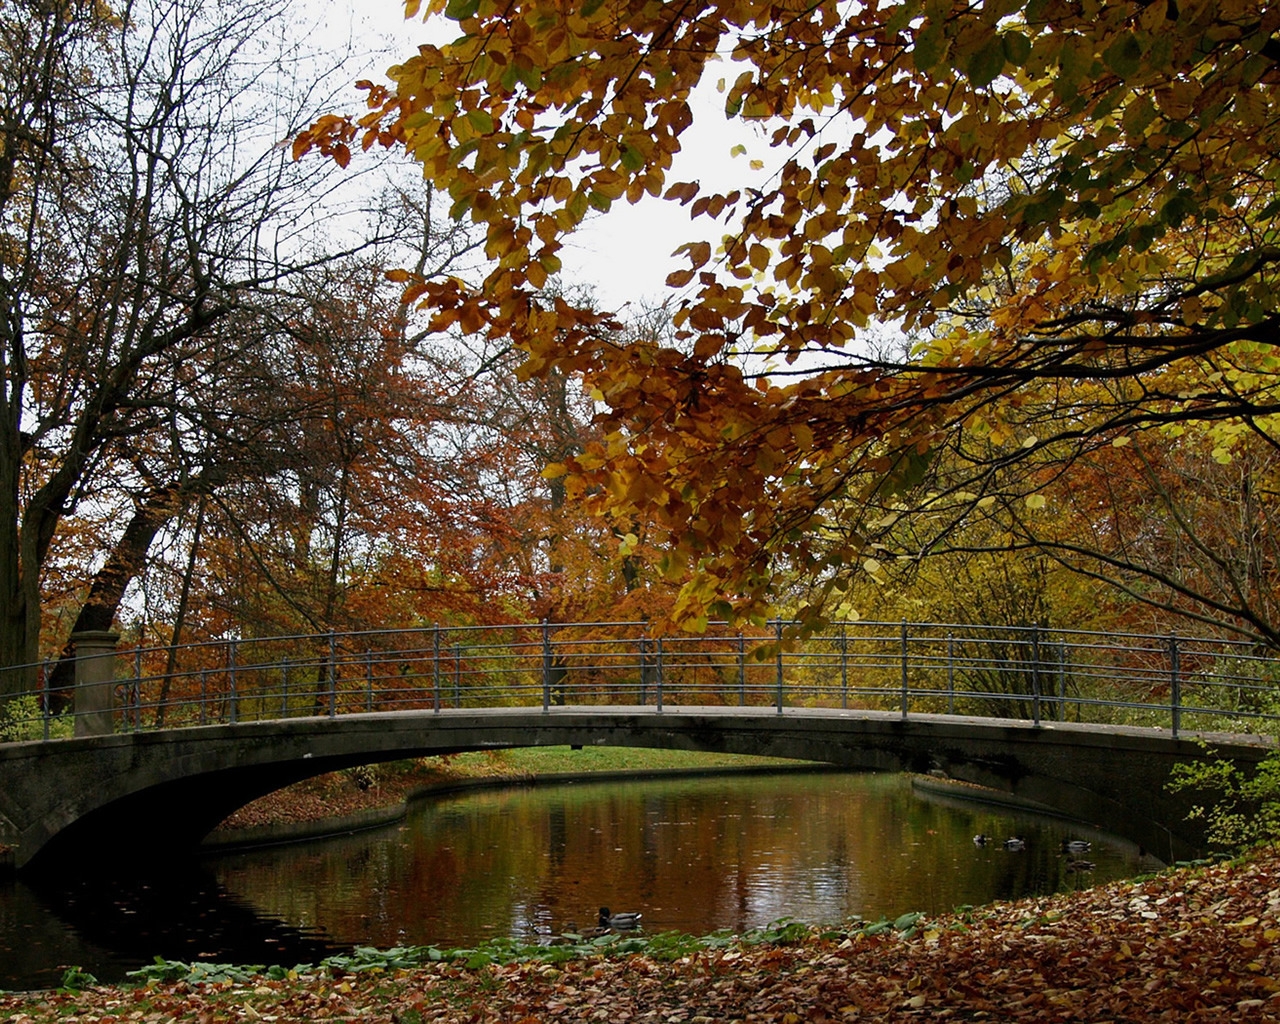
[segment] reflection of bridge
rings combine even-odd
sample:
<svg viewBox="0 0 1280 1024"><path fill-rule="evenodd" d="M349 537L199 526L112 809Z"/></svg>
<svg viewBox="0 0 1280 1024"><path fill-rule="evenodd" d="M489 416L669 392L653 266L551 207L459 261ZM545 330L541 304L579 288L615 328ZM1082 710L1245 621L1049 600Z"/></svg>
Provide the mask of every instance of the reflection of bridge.
<svg viewBox="0 0 1280 1024"><path fill-rule="evenodd" d="M1251 725L1271 688L1271 663L1167 638L1091 638L1079 644L1035 633L938 635L944 627L881 627L877 633L810 640L799 648L751 657L749 641L736 635L672 641L598 627L594 638L538 626L476 632L468 646L434 632L424 647L405 645L403 634L361 634L364 650L352 655L350 637L288 638L293 658L248 659L246 640L214 660L212 646L187 650L205 658L175 675L145 675L154 652L131 652L132 677L117 679L116 660L89 646L109 638L85 637L72 710L55 716L50 693L36 692L28 742L0 744L0 840L14 846L17 865L158 855L195 843L227 814L255 797L312 775L358 764L467 750L546 745L642 746L778 756L857 768L935 772L1002 790L1131 837L1162 858L1195 852L1199 834L1185 818L1191 799L1164 789L1172 764L1204 756L1202 747L1184 731L1216 717L1227 728ZM1256 763L1268 748L1254 736L1213 735L1212 746L1243 763ZM1013 708L1018 718L989 717L1002 708Z"/></svg>

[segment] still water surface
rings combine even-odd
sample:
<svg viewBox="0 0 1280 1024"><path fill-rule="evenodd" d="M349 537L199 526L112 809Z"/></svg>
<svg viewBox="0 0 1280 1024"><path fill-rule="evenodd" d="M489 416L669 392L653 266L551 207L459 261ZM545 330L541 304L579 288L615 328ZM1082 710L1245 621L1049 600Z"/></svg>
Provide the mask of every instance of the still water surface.
<svg viewBox="0 0 1280 1024"><path fill-rule="evenodd" d="M916 790L905 776L794 772L475 791L422 803L398 826L311 843L260 849L179 866L162 876L84 880L66 885L0 879L0 989L56 985L66 964L79 964L106 982L158 955L169 959L264 964L310 962L355 944L464 946L501 934L533 941L594 922L598 906L643 913L646 931L744 931L784 918L826 924L919 911L938 914L960 905L1063 890L1131 875L1145 865L1136 845L1080 825ZM1092 872L1074 872L1060 847L1064 838L1090 839ZM998 840L1023 835L1027 849L1007 852ZM981 832L998 841L978 847L972 837Z"/></svg>

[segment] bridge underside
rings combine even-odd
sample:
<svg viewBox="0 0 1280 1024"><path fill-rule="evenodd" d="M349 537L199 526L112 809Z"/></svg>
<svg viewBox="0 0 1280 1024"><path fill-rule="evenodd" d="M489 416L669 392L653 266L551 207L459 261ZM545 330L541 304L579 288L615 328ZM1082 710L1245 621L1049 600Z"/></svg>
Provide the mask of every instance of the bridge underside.
<svg viewBox="0 0 1280 1024"><path fill-rule="evenodd" d="M1150 730L1055 724L1039 727L1016 721L815 709L669 708L572 708L386 713L209 727L12 745L0 749L0 841L13 845L18 867L57 866L65 870L107 859L164 858L193 847L231 811L266 793L313 775L366 763L474 750L557 745L649 747L772 756L871 770L931 772L994 788L1128 837L1163 859L1192 855L1202 848L1202 836L1186 817L1192 798L1165 790L1172 764L1205 756L1199 743ZM1257 763L1266 751L1240 737L1216 737L1212 746L1241 763Z"/></svg>

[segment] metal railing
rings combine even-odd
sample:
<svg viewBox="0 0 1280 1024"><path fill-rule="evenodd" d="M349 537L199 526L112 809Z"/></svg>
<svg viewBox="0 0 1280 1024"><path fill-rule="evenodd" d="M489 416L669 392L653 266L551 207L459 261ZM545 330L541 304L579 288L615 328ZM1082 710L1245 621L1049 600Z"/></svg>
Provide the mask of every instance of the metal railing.
<svg viewBox="0 0 1280 1024"><path fill-rule="evenodd" d="M16 666L0 672L25 672L36 684L0 704L0 741L54 739L80 732L131 731L368 712L580 705L652 706L713 705L774 708L821 707L1010 718L1033 722L1064 721L1146 726L1179 731L1267 732L1280 717L1280 660L1241 642L1219 639L942 624L849 622L819 635L796 638L791 623L779 621L746 633L713 624L704 635L653 636L642 623L543 623L483 626L444 626L352 633L227 639L181 646L120 649L109 670L110 706L85 730L86 712L77 705L76 688L46 689L52 665Z"/></svg>

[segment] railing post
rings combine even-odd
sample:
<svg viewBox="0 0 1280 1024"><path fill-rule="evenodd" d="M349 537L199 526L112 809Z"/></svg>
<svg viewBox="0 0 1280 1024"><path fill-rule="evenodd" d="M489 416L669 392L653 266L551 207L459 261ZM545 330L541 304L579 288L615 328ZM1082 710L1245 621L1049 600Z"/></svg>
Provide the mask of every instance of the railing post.
<svg viewBox="0 0 1280 1024"><path fill-rule="evenodd" d="M549 624L547 619L543 619L541 624L542 630L542 649L543 653L542 666L543 698L543 712L549 712L551 693L551 683L552 653L550 639Z"/></svg>
<svg viewBox="0 0 1280 1024"><path fill-rule="evenodd" d="M908 648L908 622L904 619L901 625L901 716L904 720L908 717L909 701L909 671Z"/></svg>
<svg viewBox="0 0 1280 1024"><path fill-rule="evenodd" d="M281 663L282 692L281 699L281 718L289 718L288 711L289 681L289 658L284 658Z"/></svg>
<svg viewBox="0 0 1280 1024"><path fill-rule="evenodd" d="M142 649L140 644L135 648L134 667L134 675L131 685L130 695L133 714L133 731L141 731L141 682L142 660Z"/></svg>
<svg viewBox="0 0 1280 1024"><path fill-rule="evenodd" d="M331 720L336 717L337 691L336 644L336 636L334 631L330 629L328 637L329 641L328 667L329 701L328 716Z"/></svg>
<svg viewBox="0 0 1280 1024"><path fill-rule="evenodd" d="M745 706L746 700L745 644L742 633L740 629L737 633L737 652L738 686L739 706Z"/></svg>
<svg viewBox="0 0 1280 1024"><path fill-rule="evenodd" d="M782 645L783 629L781 617L775 620L775 641L776 649L775 653L776 673L776 706L778 715L783 713L784 697L784 669Z"/></svg>
<svg viewBox="0 0 1280 1024"><path fill-rule="evenodd" d="M955 711L954 659L954 635L950 633L947 636L947 675L948 715L954 715Z"/></svg>
<svg viewBox="0 0 1280 1024"><path fill-rule="evenodd" d="M664 638L660 635L657 639L657 661L656 684L656 711L661 714L663 710L663 696L665 667L664 652Z"/></svg>
<svg viewBox="0 0 1280 1024"><path fill-rule="evenodd" d="M639 652L639 704L644 707L647 703L647 695L649 668L647 646L647 638L642 634L639 638L638 644Z"/></svg>
<svg viewBox="0 0 1280 1024"><path fill-rule="evenodd" d="M1040 627L1035 623L1032 627L1032 652L1033 725L1039 728L1041 715L1040 699L1041 695L1040 674Z"/></svg>
<svg viewBox="0 0 1280 1024"><path fill-rule="evenodd" d="M366 649L365 657L366 667L366 710L372 713L374 705L373 659L371 650Z"/></svg>
<svg viewBox="0 0 1280 1024"><path fill-rule="evenodd" d="M432 678L433 712L438 713L441 707L440 692L440 629L438 623L433 625L433 655Z"/></svg>
<svg viewBox="0 0 1280 1024"><path fill-rule="evenodd" d="M236 640L228 641L227 663L228 667L228 697L229 701L228 714L230 723L235 724L238 720L238 700L236 670Z"/></svg>
<svg viewBox="0 0 1280 1024"><path fill-rule="evenodd" d="M1176 635L1171 633L1169 639L1169 651L1171 678L1171 722L1172 738L1177 739L1179 735L1181 707L1180 676L1180 652Z"/></svg>
<svg viewBox="0 0 1280 1024"><path fill-rule="evenodd" d="M453 679L454 703L457 709L461 709L461 694L460 690L461 672L461 645L455 643L453 650L453 664L454 668Z"/></svg>
<svg viewBox="0 0 1280 1024"><path fill-rule="evenodd" d="M1066 720L1065 714L1066 696L1066 680L1067 646L1065 641L1060 641L1058 645L1058 721L1062 722Z"/></svg>
<svg viewBox="0 0 1280 1024"><path fill-rule="evenodd" d="M202 726L207 724L208 692L208 669L201 669L200 676L200 685L199 722Z"/></svg>
<svg viewBox="0 0 1280 1024"><path fill-rule="evenodd" d="M848 648L847 625L842 621L840 636L841 666L841 709L848 709Z"/></svg>
<svg viewBox="0 0 1280 1024"><path fill-rule="evenodd" d="M51 712L49 684L51 663L47 658L44 662L42 672L41 707L43 730L43 739L47 741L50 737Z"/></svg>

